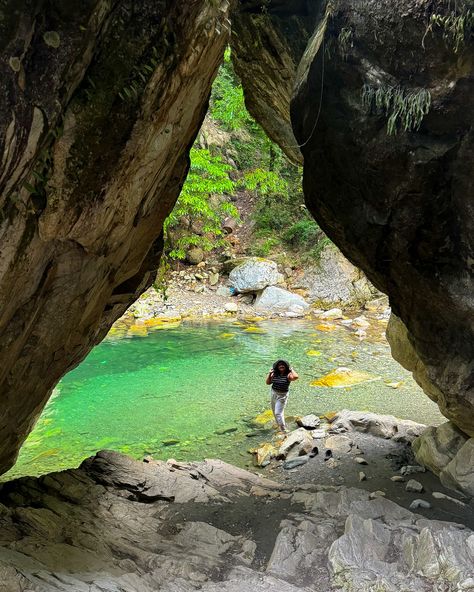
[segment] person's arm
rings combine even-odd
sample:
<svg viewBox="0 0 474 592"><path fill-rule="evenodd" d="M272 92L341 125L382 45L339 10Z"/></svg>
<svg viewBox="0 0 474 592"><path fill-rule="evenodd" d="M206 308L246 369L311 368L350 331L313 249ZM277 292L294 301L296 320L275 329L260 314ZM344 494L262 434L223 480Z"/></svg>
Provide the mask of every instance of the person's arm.
<svg viewBox="0 0 474 592"><path fill-rule="evenodd" d="M293 381L297 380L299 377L299 376L296 371L292 368L290 368L290 371L288 375L288 379L290 382Z"/></svg>
<svg viewBox="0 0 474 592"><path fill-rule="evenodd" d="M273 373L273 369L271 369L267 375L266 382L267 385L271 385L272 383Z"/></svg>

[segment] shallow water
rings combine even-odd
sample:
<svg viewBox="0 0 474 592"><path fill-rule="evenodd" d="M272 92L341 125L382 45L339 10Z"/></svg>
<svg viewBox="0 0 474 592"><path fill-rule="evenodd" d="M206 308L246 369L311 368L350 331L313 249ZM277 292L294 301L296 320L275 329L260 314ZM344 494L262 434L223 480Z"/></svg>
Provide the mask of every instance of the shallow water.
<svg viewBox="0 0 474 592"><path fill-rule="evenodd" d="M340 326L334 331L326 332L316 329L317 323L277 320L256 323L223 323L168 325L149 332L147 336L132 335L127 338L111 336L93 350L82 364L63 378L33 431L22 448L17 464L4 478L28 474L35 475L78 465L83 459L104 448L118 450L139 458L149 454L162 459L193 460L215 457L244 466L250 461L248 449L265 439L266 433L256 430L250 421L269 407L269 387L263 383L273 360L281 357L288 359L301 376L292 386L286 414L323 413L344 408L386 413L430 424L438 424L444 421L436 405L427 398L408 373L392 359L386 342L361 342L347 329ZM346 388L311 387L311 381L341 366L368 372L378 380ZM385 384L401 382L396 390ZM216 433L227 429L235 431L223 434Z"/></svg>

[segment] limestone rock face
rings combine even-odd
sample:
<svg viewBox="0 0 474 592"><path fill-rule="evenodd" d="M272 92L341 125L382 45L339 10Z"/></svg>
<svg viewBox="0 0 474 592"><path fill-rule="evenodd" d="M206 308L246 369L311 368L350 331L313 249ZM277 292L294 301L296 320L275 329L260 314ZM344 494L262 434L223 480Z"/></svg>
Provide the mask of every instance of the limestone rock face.
<svg viewBox="0 0 474 592"><path fill-rule="evenodd" d="M472 208L474 153L472 127L473 117L472 66L474 46L468 41L457 54L439 29L427 35L423 51L422 38L431 18L425 3L402 0L395 5L393 0L350 0L333 3L309 44L299 70L292 110L294 131L304 156L304 190L308 207L322 228L350 261L362 269L377 288L388 294L393 311L405 323L408 339L421 362L427 380L437 392L437 401L443 413L469 435L474 435L474 279L472 272L474 249L474 214ZM428 91L432 100L428 113L407 131L403 128L410 125L407 119L395 121L396 133L388 134L387 129L397 118L394 103L387 97L394 92L411 111ZM386 114L376 106L373 92L391 103ZM444 14L449 8L449 3L442 3L431 9Z"/></svg>
<svg viewBox="0 0 474 592"><path fill-rule="evenodd" d="M307 271L300 283L307 288L309 292L308 296L310 300L327 305L337 304L348 305L361 305L381 294L369 282L362 271L350 263L335 246L330 245L324 248L315 267Z"/></svg>
<svg viewBox="0 0 474 592"><path fill-rule="evenodd" d="M336 590L370 592L377 590L417 592L432 590L469 590L474 558L474 532L457 524L427 520L382 497L370 501L368 492L359 489L309 484L290 488L216 460L193 463L151 461L143 464L116 453L103 451L77 469L35 478L25 478L0 485L1 536L0 541L0 588L8 592L193 592L197 589L203 592L305 592Z"/></svg>
<svg viewBox="0 0 474 592"><path fill-rule="evenodd" d="M227 0L167 3L148 0L107 2L94 0L82 4L34 3L27 9L9 1L2 8L0 70L0 208L0 400L3 411L0 420L0 472L7 471L59 378L83 359L90 349L104 337L109 327L151 282L160 257L162 223L175 202L188 167L188 151L204 117L211 84L229 37Z"/></svg>

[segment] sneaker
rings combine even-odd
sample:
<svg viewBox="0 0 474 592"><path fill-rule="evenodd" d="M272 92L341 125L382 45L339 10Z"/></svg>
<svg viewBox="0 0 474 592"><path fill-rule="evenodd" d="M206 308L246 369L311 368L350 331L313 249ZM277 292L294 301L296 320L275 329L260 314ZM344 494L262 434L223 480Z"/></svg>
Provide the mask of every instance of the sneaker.
<svg viewBox="0 0 474 592"><path fill-rule="evenodd" d="M327 449L325 453L324 461L326 461L330 459L333 455L332 450L328 449Z"/></svg>

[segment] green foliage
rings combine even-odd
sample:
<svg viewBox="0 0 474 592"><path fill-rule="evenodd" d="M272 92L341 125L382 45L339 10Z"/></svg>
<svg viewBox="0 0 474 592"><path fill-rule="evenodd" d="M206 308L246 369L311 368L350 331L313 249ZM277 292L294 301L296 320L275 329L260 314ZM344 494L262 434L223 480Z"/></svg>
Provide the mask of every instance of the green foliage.
<svg viewBox="0 0 474 592"><path fill-rule="evenodd" d="M315 221L307 217L306 217L294 223L284 232L283 237L286 242L295 248L302 247L308 244L317 242L321 234L321 231Z"/></svg>
<svg viewBox="0 0 474 592"><path fill-rule="evenodd" d="M419 129L424 116L429 112L431 105L431 95L429 91L425 89L417 91L408 91L403 88L386 85L381 85L377 88L367 84L365 84L362 90L362 102L369 113L373 108L378 112L384 113L387 118L387 135L395 135L400 127L405 131L411 131Z"/></svg>
<svg viewBox="0 0 474 592"><path fill-rule="evenodd" d="M272 171L268 171L260 168L255 169L244 173L242 185L245 189L258 192L259 196L266 196L272 194L285 194L288 190L288 183L276 173Z"/></svg>
<svg viewBox="0 0 474 592"><path fill-rule="evenodd" d="M243 127L251 123L251 118L245 107L243 89L236 79L230 59L230 49L227 49L224 56L224 62L214 83L210 103L210 108L212 116L217 122L221 123L224 128L229 131L234 131Z"/></svg>
<svg viewBox="0 0 474 592"><path fill-rule="evenodd" d="M429 24L422 39L422 45L425 49L425 40L428 34L438 29L442 30L445 42L452 48L455 53L459 53L471 36L474 26L474 10L466 8L465 4L458 6L456 2L453 9L446 14L442 14L436 13L431 15Z"/></svg>
<svg viewBox="0 0 474 592"><path fill-rule="evenodd" d="M181 259L185 257L187 248L191 246L198 246L207 251L211 250L220 244L219 237L222 237L221 222L227 216L238 216L237 208L223 195L232 192L235 188L235 184L229 177L230 166L225 163L220 156L212 155L209 150L194 147L191 151L191 167L187 178L175 207L165 222L165 232L169 234L170 230L179 226L183 218L191 225L198 222L202 227L202 234L192 233L183 234L174 242L173 247L169 254L170 258ZM221 196L214 204L212 199L217 196Z"/></svg>

